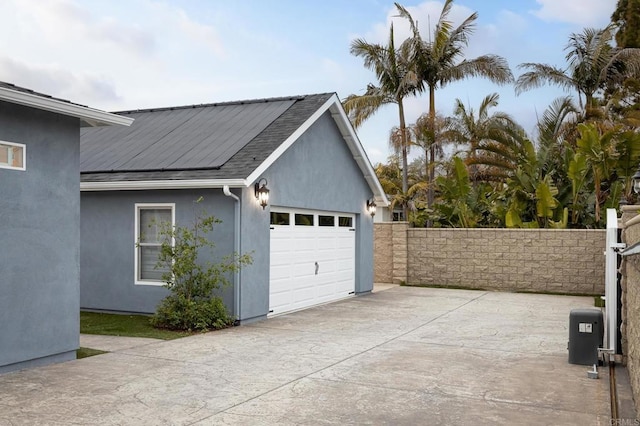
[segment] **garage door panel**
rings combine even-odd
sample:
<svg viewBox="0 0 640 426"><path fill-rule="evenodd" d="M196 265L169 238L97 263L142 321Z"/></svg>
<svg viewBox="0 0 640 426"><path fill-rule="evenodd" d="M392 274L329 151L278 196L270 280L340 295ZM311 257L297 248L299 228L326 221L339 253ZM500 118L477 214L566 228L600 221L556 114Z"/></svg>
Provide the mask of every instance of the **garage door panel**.
<svg viewBox="0 0 640 426"><path fill-rule="evenodd" d="M284 279L290 279L291 271L289 265L275 265L270 268L271 272L271 276L270 278L271 282L276 282L280 281Z"/></svg>
<svg viewBox="0 0 640 426"><path fill-rule="evenodd" d="M305 212L306 215L315 214L315 226L272 225L271 238L270 311L275 314L307 307L346 297L354 292L355 286L355 233L348 228L335 226L318 226L318 215L329 216L346 216L341 213ZM293 218L294 210L288 211ZM316 261L318 265L316 272Z"/></svg>

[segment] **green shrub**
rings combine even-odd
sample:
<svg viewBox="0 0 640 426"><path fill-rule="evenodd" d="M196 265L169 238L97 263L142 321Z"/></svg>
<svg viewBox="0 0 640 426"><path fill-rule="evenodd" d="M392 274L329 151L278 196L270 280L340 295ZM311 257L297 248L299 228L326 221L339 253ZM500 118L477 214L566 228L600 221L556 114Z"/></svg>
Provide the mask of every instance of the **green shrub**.
<svg viewBox="0 0 640 426"><path fill-rule="evenodd" d="M164 299L158 307L155 314L151 319L151 323L154 327L175 330L202 330L219 329L231 326L234 322L234 318L228 314L227 310L221 298L217 296L212 296L208 298L193 298L189 299L180 294L171 294Z"/></svg>
<svg viewBox="0 0 640 426"><path fill-rule="evenodd" d="M252 263L251 255L233 253L225 257L219 262L203 262L199 258L202 251L209 251L212 255L215 244L210 236L215 226L222 221L204 212L195 215L192 227L178 226L172 227L170 223L160 223L161 245L159 259L156 267L167 271L161 276L171 293L159 305L151 321L153 327L175 330L204 330L224 328L234 323L234 318L230 316L221 298L215 295L213 291L230 284L230 276L244 265ZM201 196L195 203L203 201Z"/></svg>

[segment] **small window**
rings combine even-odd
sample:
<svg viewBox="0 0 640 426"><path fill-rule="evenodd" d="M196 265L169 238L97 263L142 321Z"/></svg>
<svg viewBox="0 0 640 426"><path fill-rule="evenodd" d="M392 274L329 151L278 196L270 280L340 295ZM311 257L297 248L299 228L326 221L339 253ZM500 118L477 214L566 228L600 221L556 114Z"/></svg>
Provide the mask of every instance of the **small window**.
<svg viewBox="0 0 640 426"><path fill-rule="evenodd" d="M26 146L22 144L0 141L0 168L4 168L20 170L25 170L25 154Z"/></svg>
<svg viewBox="0 0 640 426"><path fill-rule="evenodd" d="M301 214L297 213L296 215L295 213L295 225L298 226L314 226L314 215L312 214Z"/></svg>
<svg viewBox="0 0 640 426"><path fill-rule="evenodd" d="M136 284L163 285L162 275L170 270L168 264L162 267L158 267L158 263L162 241L161 231L163 226L175 226L174 209L174 204L136 204L136 249L135 253L136 275Z"/></svg>
<svg viewBox="0 0 640 426"><path fill-rule="evenodd" d="M318 218L318 225L322 227L331 227L335 226L335 216L331 216L319 215Z"/></svg>
<svg viewBox="0 0 640 426"><path fill-rule="evenodd" d="M342 227L352 227L352 223L353 219L352 217L346 217L340 216L339 219L339 226Z"/></svg>
<svg viewBox="0 0 640 426"><path fill-rule="evenodd" d="M290 223L290 215L289 213L277 212L272 211L270 214L270 224L273 225L289 225Z"/></svg>

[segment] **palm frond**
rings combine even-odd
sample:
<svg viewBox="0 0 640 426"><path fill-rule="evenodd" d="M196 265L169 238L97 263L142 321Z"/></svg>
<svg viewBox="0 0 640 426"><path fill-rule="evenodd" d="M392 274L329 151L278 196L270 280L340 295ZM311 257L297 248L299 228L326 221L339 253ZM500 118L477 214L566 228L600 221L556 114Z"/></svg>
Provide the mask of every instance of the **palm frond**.
<svg viewBox="0 0 640 426"><path fill-rule="evenodd" d="M538 88L543 86L548 83L554 84L559 86L565 90L576 89L575 81L562 70L551 65L534 63L523 63L517 67L530 70L519 76L515 84L515 91L517 95L534 88Z"/></svg>
<svg viewBox="0 0 640 426"><path fill-rule="evenodd" d="M484 77L497 84L507 84L513 82L513 75L505 58L495 55L484 55L477 58L469 60L465 60L456 65L443 69L441 74L441 87L450 82L462 80L467 78L480 77Z"/></svg>
<svg viewBox="0 0 640 426"><path fill-rule="evenodd" d="M370 84L367 88L365 95L357 95L353 94L344 99L342 103L345 110L354 128L358 128L368 119L372 116L384 105L391 103L395 103L395 98L385 93L380 88Z"/></svg>

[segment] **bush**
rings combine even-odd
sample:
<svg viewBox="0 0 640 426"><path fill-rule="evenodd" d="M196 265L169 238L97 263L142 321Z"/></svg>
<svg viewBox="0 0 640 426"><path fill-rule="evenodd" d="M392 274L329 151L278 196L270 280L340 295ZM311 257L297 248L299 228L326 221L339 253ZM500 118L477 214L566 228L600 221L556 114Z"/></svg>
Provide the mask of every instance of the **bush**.
<svg viewBox="0 0 640 426"><path fill-rule="evenodd" d="M240 269L242 265L252 263L251 255L233 253L216 263L199 261L199 256L203 250L213 253L215 245L210 235L215 225L222 222L203 211L201 214L194 214L195 218L191 227L178 226L172 227L170 223L160 224L161 247L157 267L167 271L161 275L171 293L160 304L151 320L153 327L175 330L202 331L223 328L233 324L234 318L230 316L221 298L212 292L230 284L229 276ZM201 196L195 203L203 201Z"/></svg>
<svg viewBox="0 0 640 426"><path fill-rule="evenodd" d="M160 304L157 309L155 314L151 319L151 323L154 327L175 330L202 330L219 329L231 326L234 322L234 318L228 314L227 310L221 298L217 296L212 296L208 298L195 298L189 299L180 294L173 294L166 297Z"/></svg>

